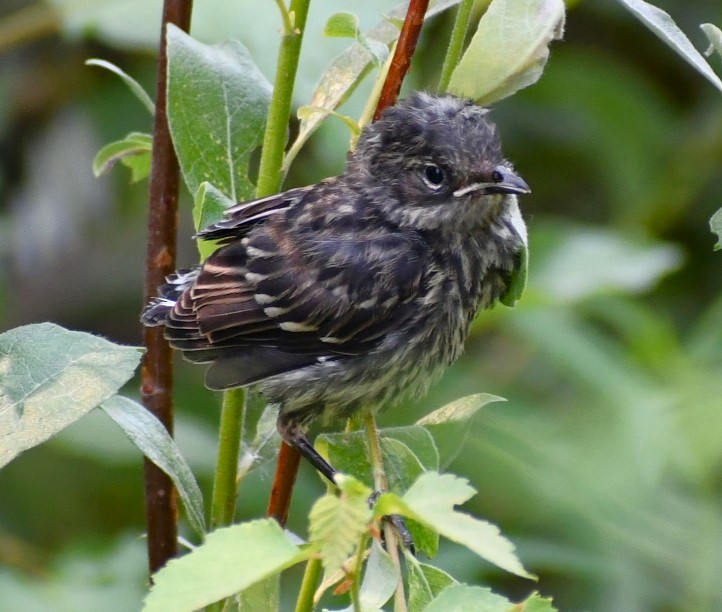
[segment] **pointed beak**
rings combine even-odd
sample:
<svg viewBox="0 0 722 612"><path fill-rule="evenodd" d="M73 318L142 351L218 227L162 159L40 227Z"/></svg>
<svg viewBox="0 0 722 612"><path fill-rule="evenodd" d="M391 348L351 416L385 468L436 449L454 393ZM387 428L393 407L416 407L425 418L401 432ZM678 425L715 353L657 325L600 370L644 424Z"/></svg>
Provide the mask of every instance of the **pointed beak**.
<svg viewBox="0 0 722 612"><path fill-rule="evenodd" d="M505 193L510 194L524 194L531 193L531 190L527 183L518 175L508 168L500 166L495 169L493 175L495 180L491 181L473 183L457 190L452 194L456 197L460 197L471 192L479 192L483 194Z"/></svg>

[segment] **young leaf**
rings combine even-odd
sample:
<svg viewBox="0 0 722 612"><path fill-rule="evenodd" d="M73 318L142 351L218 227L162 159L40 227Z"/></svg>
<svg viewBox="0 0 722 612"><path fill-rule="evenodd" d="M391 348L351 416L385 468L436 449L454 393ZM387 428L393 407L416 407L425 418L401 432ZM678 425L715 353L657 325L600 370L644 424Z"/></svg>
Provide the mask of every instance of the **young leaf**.
<svg viewBox="0 0 722 612"><path fill-rule="evenodd" d="M489 403L502 401L506 401L504 398L490 394L481 393L464 397L454 401L426 415L417 421L417 425L425 427L451 423L460 423L465 425L482 407Z"/></svg>
<svg viewBox="0 0 722 612"><path fill-rule="evenodd" d="M99 337L86 333L71 331L50 323L41 323L15 328L0 335L0 430L2 437L0 448L0 468L22 452L43 442L74 422L113 394L131 378L140 360L141 352L138 348L117 345Z"/></svg>
<svg viewBox="0 0 722 612"><path fill-rule="evenodd" d="M145 601L144 612L165 612L169 610L176 612L190 612L232 595L309 557L312 549L300 550L282 530L275 520L262 519L219 529L209 534L205 542L183 557L171 560L167 565L153 576L154 585Z"/></svg>
<svg viewBox="0 0 722 612"><path fill-rule="evenodd" d="M203 181L209 182L234 201L250 198L253 193L253 186L248 177L248 168L251 155L262 142L264 125L270 100L271 86L255 65L244 46L239 41L230 41L212 46L198 42L171 24L167 32L168 56L168 117L173 140L185 181L191 193L195 194Z"/></svg>
<svg viewBox="0 0 722 612"><path fill-rule="evenodd" d="M223 218L225 210L234 204L235 202L229 198L210 183L205 180L199 187L195 194L194 203L192 214L196 231L203 229ZM201 260L205 260L217 247L214 241L201 240L197 240L196 243L200 256Z"/></svg>
<svg viewBox="0 0 722 612"><path fill-rule="evenodd" d="M126 434L140 451L172 479L184 504L190 525L202 538L205 534L206 529L202 494L190 468L169 433L156 417L141 405L127 398L116 395L103 402L100 406Z"/></svg>
<svg viewBox="0 0 722 612"><path fill-rule="evenodd" d="M108 61L94 58L86 60L85 65L92 66L97 66L108 70L119 76L148 111L151 115L155 115L155 105L149 95L137 81L117 66Z"/></svg>
<svg viewBox="0 0 722 612"><path fill-rule="evenodd" d="M359 598L362 610L381 610L382 606L393 596L397 583L397 571L389 555L375 539L372 544L359 594ZM354 612L354 607L350 606L339 612Z"/></svg>
<svg viewBox="0 0 722 612"><path fill-rule="evenodd" d="M557 609L552 604L552 598L545 598L541 596L536 592L534 592L525 600L514 607L515 612L557 612Z"/></svg>
<svg viewBox="0 0 722 612"><path fill-rule="evenodd" d="M714 246L714 250L718 250L722 249L722 208L717 211L713 215L710 220L710 227L712 232L717 235L718 241Z"/></svg>
<svg viewBox="0 0 722 612"><path fill-rule="evenodd" d="M358 18L353 14L346 12L340 12L332 15L328 20L324 29L324 35L328 37L336 37L357 38L359 31L359 25Z"/></svg>
<svg viewBox="0 0 722 612"><path fill-rule="evenodd" d="M465 480L449 474L443 475L429 472L421 476L401 499L393 494L384 494L379 497L375 510L383 515L400 514L425 524L452 541L462 544L483 558L507 571L526 578L533 578L522 566L514 551L512 543L502 536L495 525L475 518L467 514L454 510L454 506L466 502L475 492Z"/></svg>
<svg viewBox="0 0 722 612"><path fill-rule="evenodd" d="M722 91L722 80L717 76L703 56L698 52L686 36L679 28L668 13L642 0L617 0L622 4L669 46L721 91Z"/></svg>
<svg viewBox="0 0 722 612"><path fill-rule="evenodd" d="M107 144L97 153L93 161L92 168L93 172L96 177L107 174L118 161L122 161L130 157L145 157L149 170L150 153L152 149L152 137L148 134L133 132L127 135L124 139ZM147 176L141 176L135 171L132 176L133 183Z"/></svg>
<svg viewBox="0 0 722 612"><path fill-rule="evenodd" d="M447 612L451 610L462 612L509 612L515 609L514 605L504 597L493 593L490 589L483 587L463 585L453 585L443 590L429 605L424 608L422 612Z"/></svg>
<svg viewBox="0 0 722 612"><path fill-rule="evenodd" d="M340 475L336 478L340 489L338 496L330 493L319 499L312 508L310 514L310 540L320 551L324 567L328 574L340 568L351 554L368 528L372 515L368 505L368 499L372 491L350 476Z"/></svg>
<svg viewBox="0 0 722 612"><path fill-rule="evenodd" d="M563 35L565 12L563 0L494 0L489 6L479 23L478 28L461 60L451 76L448 91L459 96L470 98L481 104L488 104L509 96L537 81L549 56L549 44Z"/></svg>

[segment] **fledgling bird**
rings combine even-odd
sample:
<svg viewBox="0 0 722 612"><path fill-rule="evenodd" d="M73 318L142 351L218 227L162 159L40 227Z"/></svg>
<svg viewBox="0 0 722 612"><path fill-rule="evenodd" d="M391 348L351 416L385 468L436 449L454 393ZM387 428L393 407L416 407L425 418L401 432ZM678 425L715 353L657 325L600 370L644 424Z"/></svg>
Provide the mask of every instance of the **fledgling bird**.
<svg viewBox="0 0 722 612"><path fill-rule="evenodd" d="M316 184L230 207L221 221L199 232L198 239L219 240L221 245L202 265L173 274L141 315L144 325L164 325L166 338L192 362L211 362L206 378L207 387L217 390L256 384L266 399L279 405L278 430L285 441L296 448L332 482L336 471L317 453L306 437L307 424L318 417L344 418L363 408L376 409L390 405L405 396L420 396L461 353L471 323L478 311L492 306L506 292L527 240L515 195L529 193L529 188L502 154L499 137L484 108L455 97L417 93L383 113L382 118L364 129L344 173Z"/></svg>

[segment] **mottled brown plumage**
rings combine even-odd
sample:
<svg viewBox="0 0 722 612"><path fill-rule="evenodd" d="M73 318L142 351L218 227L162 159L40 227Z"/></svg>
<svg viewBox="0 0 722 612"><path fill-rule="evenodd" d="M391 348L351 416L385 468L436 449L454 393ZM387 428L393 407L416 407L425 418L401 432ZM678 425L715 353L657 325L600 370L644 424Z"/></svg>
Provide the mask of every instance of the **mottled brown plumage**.
<svg viewBox="0 0 722 612"><path fill-rule="evenodd" d="M231 207L223 220L200 232L198 238L220 240L223 245L198 268L181 271L160 288L160 297L147 307L142 319L145 325L165 325L167 339L191 361L212 362L206 378L209 388L222 389L256 383L268 400L279 404L279 430L288 443L296 446L330 479L334 472L306 441L304 430L309 421L319 416L344 417L361 408L384 408L406 395L419 396L460 354L472 320L479 310L489 307L505 292L527 237L514 196L529 190L502 155L498 136L484 109L457 98L415 94L365 129L344 173L321 183Z"/></svg>

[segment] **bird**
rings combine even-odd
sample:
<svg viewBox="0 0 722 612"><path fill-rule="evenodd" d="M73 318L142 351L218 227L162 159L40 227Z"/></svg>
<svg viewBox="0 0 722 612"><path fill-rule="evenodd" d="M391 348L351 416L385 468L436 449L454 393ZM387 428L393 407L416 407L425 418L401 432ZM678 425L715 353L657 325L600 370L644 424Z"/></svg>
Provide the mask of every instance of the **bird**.
<svg viewBox="0 0 722 612"><path fill-rule="evenodd" d="M511 280L521 266L528 235L515 197L531 190L503 154L498 131L485 108L457 96L417 92L383 112L379 119L364 128L342 174L305 186L230 206L221 220L198 232L197 239L217 241L218 247L202 264L171 274L140 316L145 326L164 326L164 336L191 362L210 363L205 385L214 390L255 386L266 399L278 406L277 430L285 442L296 449L332 483L337 471L316 451L306 435L311 422L347 418L362 410L378 410L422 395L461 354L473 320L479 311L490 308L509 291Z"/></svg>

